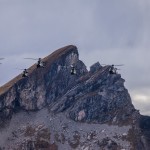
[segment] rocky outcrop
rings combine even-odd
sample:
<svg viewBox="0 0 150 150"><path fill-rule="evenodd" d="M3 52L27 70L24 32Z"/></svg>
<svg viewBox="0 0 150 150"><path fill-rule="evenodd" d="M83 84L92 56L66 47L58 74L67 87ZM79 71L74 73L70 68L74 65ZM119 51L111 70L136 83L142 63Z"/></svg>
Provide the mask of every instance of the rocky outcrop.
<svg viewBox="0 0 150 150"><path fill-rule="evenodd" d="M61 112L66 111L69 116L70 117L74 120L83 121L90 121L88 122L94 121L102 123L107 122L112 122L116 123L129 119L131 116L135 111L135 110L132 104L131 105L131 100L129 95L127 91L124 87L124 81L119 74L110 75L108 71L109 67L110 66L106 66L106 67L101 68L96 72L93 74L89 74L89 77L85 78L87 75L80 77L77 81L78 84L74 87L72 88L64 95L57 101L55 105L53 105L52 110L56 112Z"/></svg>
<svg viewBox="0 0 150 150"><path fill-rule="evenodd" d="M36 68L36 65L34 65L30 68L29 69L29 77L27 78L22 78L22 74L18 76L8 83L0 88L0 110L2 113L1 117L11 117L13 109L19 108L27 110L37 110L42 108L47 105L52 103L52 102L56 101L56 99L64 94L68 89L70 87L74 86L75 84L76 79L88 72L87 71L86 68L82 61L81 62L78 58L78 52L76 47L74 46L68 46L63 48L56 51L50 55L43 59L43 60L46 64L46 68ZM70 71L71 67L69 67L73 64L77 69L77 75L75 76L70 76Z"/></svg>
<svg viewBox="0 0 150 150"><path fill-rule="evenodd" d="M108 122L115 122L122 121L127 119L133 114L135 110L131 102L130 96L124 86L124 81L119 74L109 74L109 70L110 66L102 67L98 62L91 66L90 72L87 71L86 67L83 62L78 59L78 52L76 46L69 46L58 50L49 56L42 60L46 62L46 68L38 68L37 70L35 65L29 68L30 72L28 78L22 78L18 75L18 80L14 79L14 84L13 80L5 85L0 89L1 91L8 86L11 86L0 95L2 116L11 116L13 110L19 108L27 110L37 110L42 108L47 105L50 105L52 110L56 112L61 112L66 111L70 118L74 120L85 121L97 121L101 123ZM77 71L77 75L70 75L70 65L74 65Z"/></svg>
<svg viewBox="0 0 150 150"><path fill-rule="evenodd" d="M86 143L81 137L86 134L74 135L77 130L72 131L69 127L70 133L70 137L59 133L63 131L56 132L59 135L64 135L62 140L67 139L67 143L74 149L83 149L90 148L92 144L104 149L118 149L124 147L123 144L126 145L130 149L144 149L144 140L142 140L141 129L139 126L140 118L140 114L135 109L131 101L130 95L124 85L125 80L121 78L121 74L109 74L109 70L111 66L101 66L99 62L95 63L90 68L89 72L83 62L79 58L78 50L76 46L70 45L57 50L53 53L43 59L45 66L44 68L36 68L36 64L35 64L29 68L29 76L23 79L21 74L0 88L0 124L3 125L5 120L10 120L10 123L14 112L24 110L29 112L33 111L39 113L46 108L49 110L50 115L58 116L61 114L71 121L88 124L103 124L121 126L119 127L126 126L126 133L121 132L122 136L121 138L127 140L126 144L122 141L122 147L118 139L117 143L114 138L118 138L120 133L116 132L110 139L106 133L103 139L96 134L98 140L93 140ZM55 131L52 133L48 130L49 134L39 139L38 135L42 134L40 129L35 130L30 126L27 125L27 129L24 129L22 132L29 137L24 144L18 145L22 148L30 149L47 148L58 149L61 140L57 137L55 137ZM57 144L55 142L51 143L48 138L52 134L54 134L55 140ZM73 75L70 74L72 64L75 68L77 73ZM43 132L51 127L51 122L48 122L45 118L47 126ZM54 126L58 126L62 117L59 117ZM69 125L64 124L62 129L66 133L66 129ZM20 130L16 129L19 137L21 135ZM91 131L87 131L89 136L90 132ZM37 122L35 126L39 126ZM111 131L107 133L111 135ZM93 131L94 133L100 131ZM59 130L60 126L56 129ZM73 140L69 139L73 137Z"/></svg>
<svg viewBox="0 0 150 150"><path fill-rule="evenodd" d="M101 67L102 69L102 67L99 62L94 63L91 67L90 65L90 72L94 73L95 72L99 70Z"/></svg>

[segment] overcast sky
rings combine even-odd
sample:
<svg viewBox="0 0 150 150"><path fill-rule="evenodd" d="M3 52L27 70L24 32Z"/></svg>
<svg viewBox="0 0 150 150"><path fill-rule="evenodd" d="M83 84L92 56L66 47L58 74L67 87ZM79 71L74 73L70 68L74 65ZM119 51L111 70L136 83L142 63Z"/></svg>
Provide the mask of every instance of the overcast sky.
<svg viewBox="0 0 150 150"><path fill-rule="evenodd" d="M150 72L150 49L149 51L150 43L150 0L73 0L0 0L0 57L4 57L7 59L0 61L3 63L0 67L1 68L0 81L0 86L7 82L21 72L21 71L14 68L27 68L35 62L31 60L24 60L23 57L34 57L32 58L44 57L55 50L64 46L72 44L78 47L80 58L89 69L89 66L98 61L103 64L125 64L120 71L122 77L126 80L125 85L131 95L134 106L143 114L150 115L150 82L149 78Z"/></svg>

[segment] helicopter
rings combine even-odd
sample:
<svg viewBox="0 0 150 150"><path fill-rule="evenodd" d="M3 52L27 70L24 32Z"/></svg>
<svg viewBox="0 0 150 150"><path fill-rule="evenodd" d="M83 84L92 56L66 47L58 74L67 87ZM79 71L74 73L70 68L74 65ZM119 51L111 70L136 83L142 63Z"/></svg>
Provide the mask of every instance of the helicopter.
<svg viewBox="0 0 150 150"><path fill-rule="evenodd" d="M22 77L28 77L28 73L27 69L24 69L22 75Z"/></svg>
<svg viewBox="0 0 150 150"><path fill-rule="evenodd" d="M76 70L74 66L73 65L67 66L62 66L60 65L58 66L58 70L59 72L61 68L68 69L66 68L71 68L70 71L71 75L75 75L76 74Z"/></svg>
<svg viewBox="0 0 150 150"><path fill-rule="evenodd" d="M45 66L45 62L43 62L41 58L23 58L26 59L37 60L37 68L44 68Z"/></svg>
<svg viewBox="0 0 150 150"><path fill-rule="evenodd" d="M22 75L22 77L28 77L28 70L29 70L31 69L26 69L14 68L18 70L23 70Z"/></svg>
<svg viewBox="0 0 150 150"><path fill-rule="evenodd" d="M109 73L112 74L117 74L117 70L121 70L119 69L114 67L117 66L123 66L123 64L117 65L112 64L109 70Z"/></svg>
<svg viewBox="0 0 150 150"><path fill-rule="evenodd" d="M71 75L75 75L76 74L76 70L74 66L72 64L71 67L71 72L70 70Z"/></svg>
<svg viewBox="0 0 150 150"><path fill-rule="evenodd" d="M111 65L110 66L109 73L112 74L117 74L117 70L121 70L115 67L116 66L124 66L124 64L115 65L113 64ZM105 65L106 67L106 64L102 64L100 65Z"/></svg>

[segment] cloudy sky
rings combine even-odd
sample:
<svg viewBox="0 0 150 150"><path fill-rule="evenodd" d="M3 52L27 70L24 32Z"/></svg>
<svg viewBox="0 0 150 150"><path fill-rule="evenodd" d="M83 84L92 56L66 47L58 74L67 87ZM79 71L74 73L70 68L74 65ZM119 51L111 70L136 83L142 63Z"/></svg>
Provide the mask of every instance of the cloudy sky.
<svg viewBox="0 0 150 150"><path fill-rule="evenodd" d="M149 78L150 72L150 49L149 51L150 43L150 0L72 0L0 0L0 57L5 57L6 59L2 60L3 65L0 65L1 72L0 77L0 86L7 82L21 72L15 68L27 68L35 62L31 60L24 60L23 57L34 57L32 58L44 57L59 48L68 45L73 44L77 46L80 54L80 58L85 63L87 67L98 61L105 64L125 64L120 71L122 77L126 80L125 85L131 95L135 107L140 110L141 114L150 115L150 82Z"/></svg>

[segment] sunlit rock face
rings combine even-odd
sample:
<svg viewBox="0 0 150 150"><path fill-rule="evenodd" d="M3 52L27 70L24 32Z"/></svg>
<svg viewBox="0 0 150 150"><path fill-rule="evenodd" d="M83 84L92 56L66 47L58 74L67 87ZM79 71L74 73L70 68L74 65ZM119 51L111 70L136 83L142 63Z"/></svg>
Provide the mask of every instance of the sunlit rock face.
<svg viewBox="0 0 150 150"><path fill-rule="evenodd" d="M19 75L0 88L0 122L1 126L0 143L0 149L23 149L27 150L46 149L58 149L63 150L81 149L86 150L95 149L112 149L116 150L125 149L142 150L147 149L148 142L144 134L141 134L141 126L139 126L139 122L141 122L141 116L132 104L130 96L124 85L125 80L121 78L121 74L110 74L109 72L110 66L101 66L99 62L95 63L90 67L90 71L87 70L85 65L79 58L79 54L76 46L70 45L57 50L42 60L45 64L45 68L37 68L35 64L29 68L29 76L25 78ZM75 66L76 74L72 75L71 72L72 66Z"/></svg>

